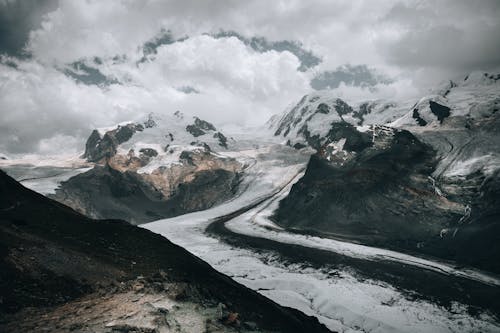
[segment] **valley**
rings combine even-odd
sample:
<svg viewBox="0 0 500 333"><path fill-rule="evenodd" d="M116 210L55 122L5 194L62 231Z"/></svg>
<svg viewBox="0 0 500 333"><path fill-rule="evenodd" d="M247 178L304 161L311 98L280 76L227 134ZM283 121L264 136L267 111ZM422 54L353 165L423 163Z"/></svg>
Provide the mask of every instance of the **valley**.
<svg viewBox="0 0 500 333"><path fill-rule="evenodd" d="M258 128L219 129L210 122L176 112L171 115L150 114L144 121L123 123L114 127L93 130L82 155L36 161L6 158L0 162L0 167L22 184L94 219L121 219L162 236L206 262L214 269L277 303L314 317L333 332L494 332L500 329L500 282L498 261L499 247L499 184L498 80L475 73L461 83L452 83L444 93L439 88L413 105L408 101L379 101L348 103L326 93L305 96L296 104Z"/></svg>

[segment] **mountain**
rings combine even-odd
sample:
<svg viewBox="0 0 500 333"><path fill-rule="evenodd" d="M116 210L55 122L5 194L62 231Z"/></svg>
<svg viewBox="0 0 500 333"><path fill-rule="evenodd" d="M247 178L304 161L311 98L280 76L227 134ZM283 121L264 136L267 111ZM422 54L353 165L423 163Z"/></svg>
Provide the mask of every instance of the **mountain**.
<svg viewBox="0 0 500 333"><path fill-rule="evenodd" d="M120 124L113 128L97 129L92 132L87 141L83 158L95 163L95 167L64 182L50 197L67 205L90 217L97 218L119 218L138 224L209 208L230 198L235 192L239 183L240 175L243 166L233 158L222 155L234 141L228 138L212 124L196 117L188 119L178 111L170 116L159 116L150 114L144 122L136 123L132 122Z"/></svg>
<svg viewBox="0 0 500 333"><path fill-rule="evenodd" d="M92 220L61 204L25 188L0 170L0 247L2 255L0 261L0 332L31 332L35 331L68 332L165 332L169 331L230 332L270 331L291 332L329 332L315 320L291 309L281 307L213 269L207 264L159 235L118 220Z"/></svg>
<svg viewBox="0 0 500 333"><path fill-rule="evenodd" d="M296 105L269 123L275 135L284 137L289 145L299 148L310 146L316 150L309 162L304 177L295 184L287 197L281 201L273 219L281 226L301 232L311 232L361 243L438 257L500 273L500 265L493 259L500 254L500 171L500 76L486 73L473 73L459 82L450 82L415 102L367 101L350 104L326 93L307 95Z"/></svg>

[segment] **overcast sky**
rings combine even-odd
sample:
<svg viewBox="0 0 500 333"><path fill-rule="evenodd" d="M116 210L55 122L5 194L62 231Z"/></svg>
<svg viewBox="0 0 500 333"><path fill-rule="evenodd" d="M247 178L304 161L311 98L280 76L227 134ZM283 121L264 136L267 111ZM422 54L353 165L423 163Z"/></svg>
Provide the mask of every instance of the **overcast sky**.
<svg viewBox="0 0 500 333"><path fill-rule="evenodd" d="M220 124L228 123L251 125L262 123L313 89L326 89L347 99L362 98L409 98L418 96L440 81L455 78L474 70L495 71L500 67L500 0L367 1L220 1L152 1L56 1L52 0L32 1L0 0L0 153L49 153L81 150L92 128L112 125L122 121L139 119L149 112L168 113L180 110Z"/></svg>

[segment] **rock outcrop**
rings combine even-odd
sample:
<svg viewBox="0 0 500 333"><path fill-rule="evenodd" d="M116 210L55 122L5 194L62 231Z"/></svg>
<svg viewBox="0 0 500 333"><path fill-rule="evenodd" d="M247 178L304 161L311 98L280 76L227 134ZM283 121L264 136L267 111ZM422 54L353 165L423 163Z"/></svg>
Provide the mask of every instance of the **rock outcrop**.
<svg viewBox="0 0 500 333"><path fill-rule="evenodd" d="M143 131L144 129L143 125L131 123L123 126L119 126L115 129L105 132L102 137L98 130L93 130L86 143L85 150L83 157L90 162L100 162L115 155L119 145L127 141L138 131Z"/></svg>

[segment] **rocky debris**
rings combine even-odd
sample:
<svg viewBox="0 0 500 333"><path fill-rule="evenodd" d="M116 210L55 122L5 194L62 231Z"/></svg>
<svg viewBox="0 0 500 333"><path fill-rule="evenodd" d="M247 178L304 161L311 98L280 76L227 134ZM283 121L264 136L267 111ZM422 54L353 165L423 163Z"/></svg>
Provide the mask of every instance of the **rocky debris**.
<svg viewBox="0 0 500 333"><path fill-rule="evenodd" d="M131 123L123 126L118 126L116 129L106 132L102 137L98 130L93 131L86 143L86 148L83 157L87 159L90 162L99 162L105 159L112 157L116 154L118 145L127 141L138 131L143 131L144 127L140 124L135 124Z"/></svg>
<svg viewBox="0 0 500 333"><path fill-rule="evenodd" d="M329 332L317 320L292 309L284 308L216 271L207 264L159 235L118 220L91 220L60 204L25 188L0 170L0 248L2 252L0 259L0 284L2 291L0 306L0 332L95 332L99 333L126 332L250 332L246 326L235 327L236 321L254 323L256 330L266 332ZM230 317L227 323L218 321L218 303L225 304ZM4 207L15 207L8 210Z"/></svg>
<svg viewBox="0 0 500 333"><path fill-rule="evenodd" d="M436 153L432 148L421 142L409 132L380 127L373 130L373 135L366 132L360 137L349 133L353 129L345 126L343 137L324 146L311 158L305 176L294 185L288 197L281 201L275 220L282 226L296 229L320 231L332 235L340 235L372 245L417 251L417 243L425 242L426 246L421 251L439 255L428 243L439 237L440 230L459 218L459 213L464 205L460 202L453 202L436 194L427 177L434 171ZM368 144L367 135L376 142L383 137L383 144ZM354 141L349 144L351 137Z"/></svg>
<svg viewBox="0 0 500 333"><path fill-rule="evenodd" d="M307 147L305 144L299 143L295 143L293 146L293 148L299 150L304 148ZM288 140L287 144L290 145L290 143Z"/></svg>

